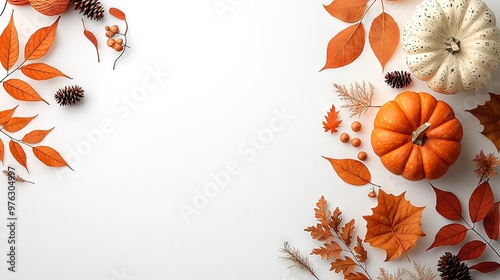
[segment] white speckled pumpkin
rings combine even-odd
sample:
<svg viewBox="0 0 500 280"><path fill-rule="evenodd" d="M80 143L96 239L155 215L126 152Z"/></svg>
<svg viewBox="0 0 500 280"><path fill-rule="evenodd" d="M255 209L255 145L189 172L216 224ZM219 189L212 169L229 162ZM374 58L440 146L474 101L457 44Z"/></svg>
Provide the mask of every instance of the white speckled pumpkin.
<svg viewBox="0 0 500 280"><path fill-rule="evenodd" d="M402 46L407 55L406 62L410 70L415 77L426 82L431 89L439 93L450 94L462 91L475 91L480 89L489 81L491 74L499 65L500 32L496 24L495 15L482 0L425 0L416 7L412 16L403 29Z"/></svg>

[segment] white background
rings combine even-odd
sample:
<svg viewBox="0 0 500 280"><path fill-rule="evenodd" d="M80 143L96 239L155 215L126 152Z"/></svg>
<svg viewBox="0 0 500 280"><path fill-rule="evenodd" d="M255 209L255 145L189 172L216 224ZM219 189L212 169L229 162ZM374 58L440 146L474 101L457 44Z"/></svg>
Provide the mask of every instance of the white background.
<svg viewBox="0 0 500 280"><path fill-rule="evenodd" d="M87 27L100 39L101 62L97 63L94 48L83 35L81 16L74 10L65 11L60 21L55 42L48 55L40 60L56 67L73 78L31 83L52 105L21 103L15 114L22 116L40 114L25 130L55 128L43 143L59 150L75 170L45 167L27 150L29 174L7 152L3 168L12 165L20 175L36 184L18 184L17 273L7 272L7 178L0 199L0 238L0 279L144 280L171 279L312 279L307 274L291 269L280 259L283 242L288 241L306 256L318 244L302 229L315 223L313 208L323 194L333 208L339 206L346 220L356 219L356 234L363 237L366 229L362 215L369 215L377 202L368 198L369 187L351 187L341 181L323 156L338 158L354 158L359 150L366 150L373 181L395 195L407 191L406 196L415 206L425 206L422 229L426 234L409 253L411 259L435 269L438 258L447 250L457 253L459 246L426 250L438 229L449 222L436 214L433 193L427 182L411 183L391 174L383 168L368 143L375 109L362 116L363 130L357 135L363 142L359 149L340 143L338 136L325 133L321 123L332 104L342 106L332 85L366 81L375 85L374 104L381 105L400 92L385 85L382 70L368 45L357 61L340 69L322 71L328 41L347 25L330 16L323 7L328 1L241 0L153 1L115 1L102 1L106 9L114 5L125 12L129 22L129 48L113 72L112 64L117 54L105 46L104 25L124 24L108 15L100 23L85 19ZM496 71L487 87L479 92L450 96L434 95L452 105L464 127L463 151L457 162L445 176L433 182L435 186L458 193L464 206L477 181L471 160L482 148L487 153L496 152L495 146L479 133L482 126L466 111L485 101L489 91L500 93L500 72ZM52 23L56 18L41 16L29 7L15 7L14 15L22 46L34 30ZM59 107L51 97L58 88L76 84L85 88L84 102L75 107ZM380 266L392 271L412 266L404 257L384 264L385 252L367 245L369 252L368 270L374 279ZM385 1L386 11L393 15L401 28L420 0ZM320 279L342 279L329 270L330 264L312 255L310 259ZM400 47L384 71L406 70L403 53ZM2 110L20 104L5 93L0 94ZM342 110L340 132L350 132L349 112ZM364 20L366 27L382 10L377 2ZM415 81L409 90L429 91L423 82ZM486 0L496 14L500 14L500 2ZM7 24L12 5L0 19L2 28ZM500 198L498 178L492 178L495 195ZM216 3L229 5L230 9L222 12L214 8ZM489 250L481 260L499 260ZM474 279L490 279L498 274L486 275L473 274ZM221 187L211 191L208 199L204 193L217 182ZM287 113L285 121L277 117Z"/></svg>

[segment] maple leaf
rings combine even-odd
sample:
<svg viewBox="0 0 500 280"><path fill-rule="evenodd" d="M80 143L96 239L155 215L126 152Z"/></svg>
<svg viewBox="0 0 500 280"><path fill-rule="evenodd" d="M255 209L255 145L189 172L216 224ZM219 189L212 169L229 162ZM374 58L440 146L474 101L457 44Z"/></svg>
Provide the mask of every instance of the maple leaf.
<svg viewBox="0 0 500 280"><path fill-rule="evenodd" d="M479 120L480 124L483 125L483 130L480 132L489 139L495 146L500 153L500 96L493 93L489 93L491 99L483 105L479 105L475 108L470 110L465 110L472 114L475 118Z"/></svg>
<svg viewBox="0 0 500 280"><path fill-rule="evenodd" d="M387 256L385 261L389 261L398 257L415 246L417 240L425 235L421 229L421 221L422 213L425 207L418 207L414 206L404 198L405 192L397 196L385 193L381 188L378 197L378 205L374 208L372 208L373 214L369 216L362 216L367 222L367 232L365 238L365 242L369 242L371 246L386 250Z"/></svg>
<svg viewBox="0 0 500 280"><path fill-rule="evenodd" d="M323 121L323 126L326 132L330 131L331 133L332 134L338 132L337 128L338 128L342 121L343 120L339 120L339 116L338 115L339 111L335 111L337 110L333 104L332 107L325 117L326 121L327 122Z"/></svg>

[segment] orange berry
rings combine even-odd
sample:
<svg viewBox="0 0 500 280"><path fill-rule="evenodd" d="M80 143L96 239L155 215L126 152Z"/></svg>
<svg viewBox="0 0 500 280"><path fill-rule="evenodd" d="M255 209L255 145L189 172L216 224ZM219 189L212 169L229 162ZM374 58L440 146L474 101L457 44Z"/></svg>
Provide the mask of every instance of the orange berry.
<svg viewBox="0 0 500 280"><path fill-rule="evenodd" d="M110 31L110 27L109 26L105 26L105 30L108 31Z"/></svg>
<svg viewBox="0 0 500 280"><path fill-rule="evenodd" d="M116 34L117 33L119 32L119 27L117 25L113 25L110 27L110 31Z"/></svg>
<svg viewBox="0 0 500 280"><path fill-rule="evenodd" d="M358 138L353 138L351 141L351 145L354 147L359 147L361 144L361 140Z"/></svg>
<svg viewBox="0 0 500 280"><path fill-rule="evenodd" d="M110 31L107 31L105 34L106 37L110 38L114 36L116 34Z"/></svg>
<svg viewBox="0 0 500 280"><path fill-rule="evenodd" d="M342 133L340 136L340 140L342 143L346 143L348 142L350 138L349 134L345 133Z"/></svg>
<svg viewBox="0 0 500 280"><path fill-rule="evenodd" d="M123 45L116 43L114 44L112 45L114 46L112 46L115 51L119 52L123 50Z"/></svg>
<svg viewBox="0 0 500 280"><path fill-rule="evenodd" d="M368 156L366 152L362 151L360 151L357 156L359 160L364 161L366 160Z"/></svg>
<svg viewBox="0 0 500 280"><path fill-rule="evenodd" d="M373 198L375 198L377 196L375 192L373 191L375 190L371 190L368 194L368 197Z"/></svg>
<svg viewBox="0 0 500 280"><path fill-rule="evenodd" d="M352 121L351 128L354 132L359 132L361 130L362 126L360 122L358 121L354 121L353 123Z"/></svg>
<svg viewBox="0 0 500 280"><path fill-rule="evenodd" d="M107 41L108 48L109 47L113 47L113 46L116 42L116 40L112 38L109 38Z"/></svg>

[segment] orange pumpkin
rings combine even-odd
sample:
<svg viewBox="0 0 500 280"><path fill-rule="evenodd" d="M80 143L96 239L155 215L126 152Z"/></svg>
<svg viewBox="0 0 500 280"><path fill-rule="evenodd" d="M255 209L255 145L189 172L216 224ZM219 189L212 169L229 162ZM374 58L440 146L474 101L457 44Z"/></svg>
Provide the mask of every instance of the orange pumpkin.
<svg viewBox="0 0 500 280"><path fill-rule="evenodd" d="M463 136L463 131L461 123L456 117L451 107L445 102L436 100L432 95L422 92L405 91L396 96L394 100L388 102L381 107L374 120L374 128L371 135L371 142L373 150L380 158L383 165L391 172L412 181L416 181L424 179L431 180L443 176L460 155L461 149L461 140Z"/></svg>

